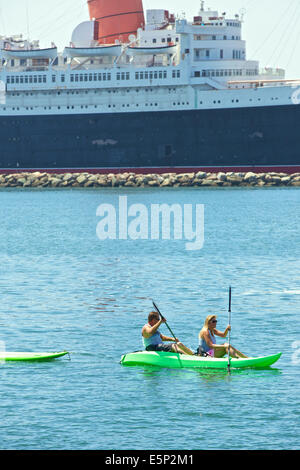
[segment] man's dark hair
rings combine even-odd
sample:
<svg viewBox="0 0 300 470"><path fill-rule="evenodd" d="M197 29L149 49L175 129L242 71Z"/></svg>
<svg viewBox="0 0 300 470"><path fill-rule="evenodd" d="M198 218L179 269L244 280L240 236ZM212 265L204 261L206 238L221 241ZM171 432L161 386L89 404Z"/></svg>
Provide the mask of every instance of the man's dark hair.
<svg viewBox="0 0 300 470"><path fill-rule="evenodd" d="M159 314L155 311L153 311L149 313L148 317L148 321L149 323L154 319L155 319L159 320Z"/></svg>

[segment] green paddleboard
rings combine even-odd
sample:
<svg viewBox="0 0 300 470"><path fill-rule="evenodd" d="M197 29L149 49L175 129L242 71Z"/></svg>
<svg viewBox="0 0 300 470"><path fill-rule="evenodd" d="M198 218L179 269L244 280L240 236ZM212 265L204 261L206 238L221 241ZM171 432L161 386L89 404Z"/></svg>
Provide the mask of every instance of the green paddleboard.
<svg viewBox="0 0 300 470"><path fill-rule="evenodd" d="M143 351L136 352L125 354L121 357L121 364L130 366L137 365L150 365L169 368L200 368L223 369L227 369L228 365L228 361L227 357L221 358L216 358L196 356L185 355L167 352ZM236 359L232 358L230 360L230 368L262 368L270 366L276 362L280 357L282 353L276 353L278 354L267 356Z"/></svg>
<svg viewBox="0 0 300 470"><path fill-rule="evenodd" d="M5 352L0 352L0 362L3 361L46 361L58 358L68 354L70 353L68 351L56 352L13 352L3 351Z"/></svg>

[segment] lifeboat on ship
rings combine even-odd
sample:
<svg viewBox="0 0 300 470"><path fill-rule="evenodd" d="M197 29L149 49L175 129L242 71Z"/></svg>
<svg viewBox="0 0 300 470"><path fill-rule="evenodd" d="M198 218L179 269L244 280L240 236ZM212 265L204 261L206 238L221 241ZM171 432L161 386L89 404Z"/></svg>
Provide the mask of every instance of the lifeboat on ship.
<svg viewBox="0 0 300 470"><path fill-rule="evenodd" d="M1 49L0 54L1 58L8 59L55 59L57 56L57 47L52 47L54 48L40 49Z"/></svg>
<svg viewBox="0 0 300 470"><path fill-rule="evenodd" d="M128 46L126 50L126 54L130 56L141 55L158 55L163 54L172 55L176 53L177 51L177 45L169 45L171 46L153 47L140 47Z"/></svg>
<svg viewBox="0 0 300 470"><path fill-rule="evenodd" d="M64 57L72 58L85 57L99 57L106 56L119 57L122 52L122 45L109 45L111 46L91 47L65 47L64 52Z"/></svg>

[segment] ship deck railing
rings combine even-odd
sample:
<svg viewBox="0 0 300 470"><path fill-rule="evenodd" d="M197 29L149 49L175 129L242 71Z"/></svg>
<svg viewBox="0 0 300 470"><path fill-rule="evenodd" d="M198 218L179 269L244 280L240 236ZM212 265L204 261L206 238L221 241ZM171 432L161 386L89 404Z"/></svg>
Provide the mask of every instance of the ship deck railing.
<svg viewBox="0 0 300 470"><path fill-rule="evenodd" d="M42 65L34 66L0 66L0 71L4 71L8 73L15 73L17 74L29 72L68 72L83 71L90 72L98 70L105 70L110 71L113 69L129 69L133 70L143 68L147 68L151 69L157 67L167 69L171 67L161 62L156 62L154 63L132 63L128 64L124 63L120 64L109 64L105 63L101 64L98 63L94 64L80 64L56 65L40 66ZM174 67L178 66L177 63Z"/></svg>
<svg viewBox="0 0 300 470"><path fill-rule="evenodd" d="M228 87L231 88L257 88L264 87L285 86L296 86L300 85L300 79L295 79L291 80L287 79L266 79L258 80L260 79L256 80L248 80L232 81L228 81Z"/></svg>

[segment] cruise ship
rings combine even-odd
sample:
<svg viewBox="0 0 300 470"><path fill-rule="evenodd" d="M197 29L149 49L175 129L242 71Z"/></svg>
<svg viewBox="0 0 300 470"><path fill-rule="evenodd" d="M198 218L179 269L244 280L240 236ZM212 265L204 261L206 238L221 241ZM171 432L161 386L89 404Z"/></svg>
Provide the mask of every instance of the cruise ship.
<svg viewBox="0 0 300 470"><path fill-rule="evenodd" d="M260 69L259 62L247 59L246 43L242 36L243 15L237 14L230 18L226 13L211 10L202 0L199 11L192 21L162 9L144 11L142 0L87 0L90 20L82 22L74 29L69 45L59 52L54 43L47 49L39 48L39 41L29 41L20 36L0 36L0 172L36 171L63 172L67 171L161 173L167 172L218 171L260 172L271 171L293 173L300 171L300 80L287 80L283 69Z"/></svg>

